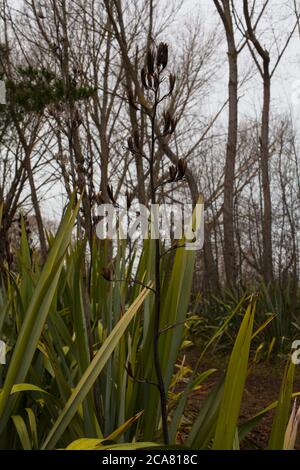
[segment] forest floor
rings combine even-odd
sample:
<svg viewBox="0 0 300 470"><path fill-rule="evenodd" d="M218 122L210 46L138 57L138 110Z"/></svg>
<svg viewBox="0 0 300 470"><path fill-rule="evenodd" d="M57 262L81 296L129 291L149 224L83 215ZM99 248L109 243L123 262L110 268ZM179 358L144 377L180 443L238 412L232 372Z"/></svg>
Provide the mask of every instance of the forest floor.
<svg viewBox="0 0 300 470"><path fill-rule="evenodd" d="M256 414L278 399L285 365L283 361L277 361L274 363L265 362L256 364L252 367L247 379L241 407L240 419L240 423L242 423ZM200 409L205 398L226 369L229 358L223 357L209 357L205 362L201 370L206 370L210 368L214 368L218 370L196 391L190 397L187 409L187 415L188 421L193 422ZM247 441L243 446L244 449L267 449L268 441L270 436L274 411L270 411L264 416L256 427L248 434ZM300 392L300 365L296 370L294 386L294 392ZM192 369L197 360L197 355L195 352L187 355L187 361ZM296 449L300 451L300 431L299 429L296 445Z"/></svg>

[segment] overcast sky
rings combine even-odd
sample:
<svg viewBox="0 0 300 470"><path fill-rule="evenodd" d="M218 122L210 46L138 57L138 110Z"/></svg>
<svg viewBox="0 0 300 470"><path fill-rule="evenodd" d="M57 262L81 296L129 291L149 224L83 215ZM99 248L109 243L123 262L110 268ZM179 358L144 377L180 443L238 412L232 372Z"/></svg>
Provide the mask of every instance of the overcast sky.
<svg viewBox="0 0 300 470"><path fill-rule="evenodd" d="M272 111L292 112L296 117L300 118L300 39L298 29L296 29L287 49L272 81ZM266 49L270 50L271 60L274 62L278 56L277 47L283 46L288 34L293 28L295 24L295 18L292 11L294 0L269 0L269 7L266 11L265 20L261 22L258 33ZM220 21L214 5L213 0L185 0L184 15L187 19L192 18L199 13L203 19L204 24L207 29L215 28ZM241 111L250 112L249 111L254 102L256 112L260 113L261 97L260 77L256 76L247 86L243 91L240 102ZM240 59L240 76L249 64L249 54L246 48ZM227 64L224 63L224 73L223 90L226 95L226 82ZM236 5L242 8L242 0L235 0ZM223 47L226 48L225 35L224 40ZM261 2L258 0L257 5Z"/></svg>
<svg viewBox="0 0 300 470"><path fill-rule="evenodd" d="M300 118L300 40L298 28L295 33L272 81L272 115L283 115L290 112L294 118L295 126ZM295 23L295 17L292 10L294 0L269 0L269 6L266 12L265 18L260 24L257 33L264 47L270 50L271 60L273 64L285 41L288 34L292 29ZM214 6L213 0L184 0L183 9L172 27L175 34L184 28L182 24L192 22L199 15L207 33L219 25L221 34L223 34L223 27ZM218 52L220 59L220 72L214 83L215 92L209 95L206 104L201 100L199 104L202 113L207 114L207 120L223 104L227 97L227 89L228 67L226 59L226 44L224 36ZM258 117L261 111L262 85L260 76L256 74L241 90L239 103L240 109L239 117L240 121L249 116ZM246 47L239 58L239 71L241 78L250 64L255 67L247 49ZM171 0L158 0L160 8L164 1L167 6ZM226 122L227 115L225 110L220 120ZM46 203L47 212L52 210L52 204ZM20 4L20 0L11 0L16 7ZM242 0L235 0L236 5L241 8ZM172 38L168 37L169 42L172 47ZM261 0L257 0L258 5Z"/></svg>

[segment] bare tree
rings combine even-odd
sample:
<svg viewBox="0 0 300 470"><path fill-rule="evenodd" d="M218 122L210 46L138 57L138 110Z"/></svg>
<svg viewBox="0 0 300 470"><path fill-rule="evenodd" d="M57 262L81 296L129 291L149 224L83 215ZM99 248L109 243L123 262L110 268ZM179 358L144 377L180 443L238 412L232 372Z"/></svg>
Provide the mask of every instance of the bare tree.
<svg viewBox="0 0 300 470"><path fill-rule="evenodd" d="M273 280L273 261L272 238L272 207L270 187L269 160L269 137L270 115L271 85L271 79L275 72L286 50L292 36L297 26L297 21L289 33L287 38L282 48L279 52L274 67L270 71L270 55L268 50L262 46L261 42L257 37L253 25L253 8L250 13L249 0L243 0L243 12L246 26L244 34L251 54L263 81L263 102L261 124L260 147L262 184L263 194L263 225L262 229L263 239L263 273L264 279L267 284ZM262 12L266 9L269 2L268 0L263 3ZM261 64L259 62L260 58Z"/></svg>
<svg viewBox="0 0 300 470"><path fill-rule="evenodd" d="M237 62L238 56L238 51L236 45L230 0L222 0L222 5L219 0L213 0L222 21L226 35L228 49L229 81L228 87L229 91L228 137L227 142L226 161L225 165L224 186L223 220L224 226L224 259L227 285L234 287L236 280L236 266L235 253L233 196L234 188L236 153L238 125L238 66Z"/></svg>

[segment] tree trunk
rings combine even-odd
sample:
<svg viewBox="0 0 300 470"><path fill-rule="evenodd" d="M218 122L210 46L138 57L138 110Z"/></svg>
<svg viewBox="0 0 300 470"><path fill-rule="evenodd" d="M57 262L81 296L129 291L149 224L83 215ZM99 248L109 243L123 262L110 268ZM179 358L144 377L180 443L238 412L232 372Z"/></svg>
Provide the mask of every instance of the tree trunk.
<svg viewBox="0 0 300 470"><path fill-rule="evenodd" d="M205 267L204 280L204 290L212 293L216 293L219 289L220 285L219 284L219 280L218 267L214 258L211 239L211 228L205 223L205 234L204 257L204 263Z"/></svg>
<svg viewBox="0 0 300 470"><path fill-rule="evenodd" d="M263 79L264 81L262 122L261 127L261 168L264 206L263 215L263 273L264 279L267 284L273 280L272 244L272 211L270 187L269 168L269 126L270 104L270 95L271 83L269 71L269 61L266 57L264 61L264 75Z"/></svg>
<svg viewBox="0 0 300 470"><path fill-rule="evenodd" d="M228 135L226 155L224 186L223 218L224 230L224 261L225 265L226 281L229 286L234 286L236 281L236 265L235 256L234 233L234 203L233 198L236 155L237 140L238 112L238 81L237 54L234 43L234 38L228 43L229 77L229 106L228 129Z"/></svg>
<svg viewBox="0 0 300 470"><path fill-rule="evenodd" d="M262 263L264 280L268 285L273 279L272 243L272 210L270 189L269 166L269 126L270 108L271 74L269 69L270 65L270 57L268 51L261 45L254 32L251 21L249 10L248 0L243 0L243 8L247 29L246 38L251 41L256 51L262 59L262 68L258 63L254 55L255 62L259 70L263 80L263 105L261 127L261 135L260 139L261 149L260 153L261 159L261 168L263 199L263 219L262 223L263 235L263 257ZM272 73L277 68L275 67Z"/></svg>
<svg viewBox="0 0 300 470"><path fill-rule="evenodd" d="M30 153L25 149L26 155L25 160L25 164L29 182L31 193L31 197L34 210L35 214L36 220L39 236L41 252L42 261L44 264L47 256L47 247L42 217L40 207L36 190L31 165L30 157Z"/></svg>
<svg viewBox="0 0 300 470"><path fill-rule="evenodd" d="M229 78L228 88L229 92L228 136L227 141L225 169L224 184L223 216L224 236L224 262L225 266L226 282L229 287L233 287L236 282L236 266L235 251L234 228L234 203L233 199L237 142L238 116L238 70L237 59L238 55L236 47L230 5L230 0L223 0L223 9L218 0L214 0L215 5L222 20L226 35L228 50Z"/></svg>

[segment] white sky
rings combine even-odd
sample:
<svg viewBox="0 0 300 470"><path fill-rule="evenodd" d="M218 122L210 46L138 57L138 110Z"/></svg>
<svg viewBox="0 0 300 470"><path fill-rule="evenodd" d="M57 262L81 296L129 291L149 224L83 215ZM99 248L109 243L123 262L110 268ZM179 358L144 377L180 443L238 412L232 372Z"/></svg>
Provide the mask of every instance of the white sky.
<svg viewBox="0 0 300 470"><path fill-rule="evenodd" d="M292 38L272 81L272 112L287 112L291 111L295 117L300 117L300 36L297 28ZM266 12L266 20L262 21L258 33L263 45L269 50L271 46L271 59L277 58L276 46L274 40L275 35L280 43L284 43L289 31L291 31L295 23L295 19L292 9L294 0L269 0L269 6ZM200 14L207 29L215 28L220 20L214 5L213 0L185 0L185 4L184 11L187 18ZM240 103L241 119L243 115L243 109L248 116L251 106L259 114L261 107L261 83L259 75L247 85L247 88L243 90ZM240 77L243 74L244 66L249 64L249 54L246 47L239 59L239 65ZM227 64L224 62L223 71L224 69L223 80L220 76L220 84L225 96L227 91ZM224 61L226 61L226 43L224 35ZM235 0L235 4L242 8L242 0ZM267 22L272 17L273 31ZM257 0L258 6L261 1ZM219 26L223 29L223 24Z"/></svg>
<svg viewBox="0 0 300 470"><path fill-rule="evenodd" d="M281 62L272 81L272 114L281 115L291 112L294 118L295 127L300 115L300 39L298 29L295 33ZM271 53L272 61L277 55L275 37L283 43L288 33L293 27L295 20L291 9L294 0L269 0L269 6L265 18L272 19L270 23L262 21L258 33L262 43ZM183 22L189 22L199 15L203 22L205 29L209 31L216 27L220 20L212 0L184 0L184 6L182 12L173 26L175 32L179 31ZM239 121L251 117L259 116L261 109L262 88L260 75L256 74L254 78L242 88L239 104L240 108ZM202 113L204 108L208 115L213 114L223 104L227 97L227 88L228 68L226 60L226 46L225 35L219 52L221 64L219 76L214 85L216 92L211 95L206 103L200 102ZM240 77L251 62L255 70L254 64L246 47L239 58ZM53 201L45 202L44 209L50 217L53 210ZM243 0L235 0L236 5L240 8ZM168 0L157 0L160 6L165 1L168 5ZM10 0L15 5L20 4L20 0ZM225 124L226 111L225 110L222 119ZM224 25L220 24L221 33ZM258 5L262 0L257 0ZM273 24L273 30L269 25Z"/></svg>

